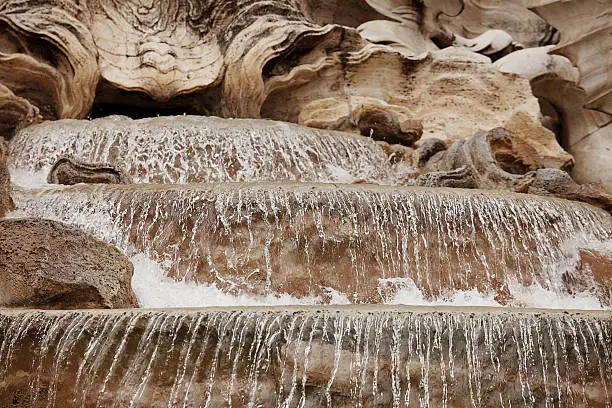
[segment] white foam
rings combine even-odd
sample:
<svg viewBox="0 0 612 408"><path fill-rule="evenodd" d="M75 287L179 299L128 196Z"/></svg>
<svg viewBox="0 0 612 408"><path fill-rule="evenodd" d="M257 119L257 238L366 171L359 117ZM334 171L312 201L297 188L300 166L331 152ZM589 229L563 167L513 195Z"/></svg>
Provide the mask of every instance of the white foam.
<svg viewBox="0 0 612 408"><path fill-rule="evenodd" d="M235 296L224 292L220 289L210 285L196 283L192 281L177 281L169 277L161 266L144 255L140 254L131 257L134 267L132 287L142 308L172 308L222 306L247 306L314 305L321 304L321 299L313 297L299 298L284 294L262 296L244 295ZM493 294L481 294L475 289L464 291L455 291L446 296L429 300L410 279L380 279L381 286L392 284L399 288L392 297L386 299L384 303L394 305L442 306L523 307L531 308L594 310L610 309L603 307L595 296L589 293L581 293L573 295L555 293L535 285L526 287L518 283L509 285L513 298L509 303L502 305L495 300ZM351 303L347 296L328 287L327 291L329 304L336 305L345 305Z"/></svg>
<svg viewBox="0 0 612 408"><path fill-rule="evenodd" d="M167 276L165 271L156 263L141 253L131 257L134 267L134 274L132 280L132 288L138 299L140 306L144 308L152 308L226 306L267 306L290 305L311 305L319 303L315 298L297 298L284 294L279 295L257 296L242 295L236 296L225 293L213 286L186 281L177 281Z"/></svg>
<svg viewBox="0 0 612 408"><path fill-rule="evenodd" d="M26 169L13 166L9 166L10 179L12 184L19 187L36 189L49 186L46 180L47 175L52 167L50 166L46 166L37 171L33 171Z"/></svg>
<svg viewBox="0 0 612 408"><path fill-rule="evenodd" d="M589 292L584 292L573 294L556 292L545 289L538 285L526 286L517 282L509 283L509 291L512 296L511 300L503 305L496 301L493 294L479 292L475 289L467 290L457 290L434 299L428 298L421 292L411 279L387 279L379 281L382 287L392 284L398 288L392 297L385 299L385 304L402 305L445 306L473 306L496 307L520 307L549 309L612 310L612 308L603 306L595 295Z"/></svg>

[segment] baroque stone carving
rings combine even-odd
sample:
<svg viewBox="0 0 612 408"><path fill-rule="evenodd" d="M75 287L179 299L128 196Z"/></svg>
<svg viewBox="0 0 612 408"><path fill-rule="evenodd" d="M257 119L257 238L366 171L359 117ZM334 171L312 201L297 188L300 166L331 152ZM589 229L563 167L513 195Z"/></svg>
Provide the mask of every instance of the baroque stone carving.
<svg viewBox="0 0 612 408"><path fill-rule="evenodd" d="M237 3L227 1L191 0L153 2L101 0L79 3L72 0L9 0L0 9L0 21L5 27L2 37L1 81L6 90L0 97L2 101L21 101L14 120L2 120L14 128L21 122L36 120L38 111L44 119L81 118L88 114L94 104L127 105L136 100L152 107L183 106L200 113L233 117L268 118L360 133L368 126L355 121L364 102L391 118L397 116L400 124L393 137L383 136L385 140L413 142L420 132L411 122L406 130L402 123L421 119L424 136L453 139L469 137L477 125L486 129L502 125L515 113L523 110L536 119L540 110L526 83L498 73L489 63L489 59L456 49L437 51L437 44L453 45L453 34L441 25L441 16L453 16L460 10L454 2L368 1L370 12L364 12L354 21L345 21L337 16L338 3L323 6L327 11L314 11L317 3L296 0L263 2L253 0ZM323 23L340 21L353 24L378 16L395 20L364 21L358 28ZM489 49L492 41L486 40L476 42L478 49ZM506 95L500 99L501 92L482 92L482 88L491 89L503 88ZM482 111L470 113L470 105L479 105ZM391 38L399 48L387 45Z"/></svg>

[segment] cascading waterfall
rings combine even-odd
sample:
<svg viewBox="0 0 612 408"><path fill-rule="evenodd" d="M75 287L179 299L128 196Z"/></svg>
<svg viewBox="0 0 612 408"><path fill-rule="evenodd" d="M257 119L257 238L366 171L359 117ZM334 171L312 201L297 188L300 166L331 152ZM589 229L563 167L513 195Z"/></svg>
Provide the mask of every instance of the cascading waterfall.
<svg viewBox="0 0 612 408"><path fill-rule="evenodd" d="M306 303L335 303L339 297L355 303L389 303L395 294L412 284L429 301L444 300L463 290L494 297L497 304L515 305L521 289L533 286L566 300L581 290L594 297L597 307L610 305L609 286L588 269L577 277L578 249L612 248L612 216L583 203L511 193L408 187L414 169L394 161L371 139L268 121L189 117L155 118L135 121L121 116L91 121L56 121L26 128L11 140L10 166L16 186L12 194L17 208L10 216L56 219L87 231L137 257L156 262L174 283L222 291L225 297L256 295L261 299L291 299ZM534 309L379 306L271 307L235 308L91 311L0 311L0 406L53 407L374 407L610 407L612 403L612 319L609 312L566 312ZM116 166L128 173L136 184L57 186L45 184L46 171L61 157ZM154 284L140 277L139 284L145 292Z"/></svg>
<svg viewBox="0 0 612 408"><path fill-rule="evenodd" d="M385 184L408 183L413 170L406 164L392 164L382 149L372 139L343 133L299 127L292 124L262 120L232 120L196 116L164 117L136 120L118 116L90 121L64 120L28 127L11 141L10 163L17 181L22 172L42 172L42 180L51 166L61 157L69 157L91 163L104 163L117 166L130 175L135 183L243 182L288 180L295 181L348 182L364 181Z"/></svg>
<svg viewBox="0 0 612 408"><path fill-rule="evenodd" d="M338 310L313 311L308 309L247 311L235 310L184 311L34 312L0 312L0 390L0 403L5 407L13 386L27 390L17 403L32 407L61 406L86 407L186 407L239 406L260 407L341 406L502 407L556 407L609 406L610 381L612 377L612 321L595 314L494 312L470 313L465 311L368 309Z"/></svg>
<svg viewBox="0 0 612 408"><path fill-rule="evenodd" d="M56 219L89 231L127 251L142 251L163 265L172 277L217 285L231 293L289 293L296 296L318 295L321 287L332 288L348 295L355 302L381 301L379 280L409 278L427 295L438 296L457 290L475 289L509 298L511 284L537 285L555 292L568 292L563 274L573 266L576 248L596 242L610 242L612 238L612 219L604 211L579 203L507 193L483 192L456 189L398 188L374 186L336 186L319 184L271 184L260 183L176 186L79 186L17 192L14 197L19 210L12 215Z"/></svg>

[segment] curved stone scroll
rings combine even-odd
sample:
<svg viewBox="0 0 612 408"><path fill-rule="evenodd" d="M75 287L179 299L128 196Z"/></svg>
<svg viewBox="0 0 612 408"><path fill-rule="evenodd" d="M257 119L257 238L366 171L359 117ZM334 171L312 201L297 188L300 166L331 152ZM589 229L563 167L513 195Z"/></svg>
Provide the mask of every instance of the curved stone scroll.
<svg viewBox="0 0 612 408"><path fill-rule="evenodd" d="M18 97L26 100L40 111L41 116L46 119L54 119L86 116L94 99L98 76L95 45L87 27L78 19L86 19L87 10L75 3L69 1L55 0L42 2L33 0L10 0L0 5L0 83ZM11 97L6 91L0 97L5 101ZM29 107L21 111L33 109Z"/></svg>
<svg viewBox="0 0 612 408"><path fill-rule="evenodd" d="M131 180L128 174L124 171L114 166L107 164L89 163L77 160L67 157L63 157L56 162L51 169L47 178L47 182L54 184L72 185L80 183L119 184L130 184Z"/></svg>
<svg viewBox="0 0 612 408"><path fill-rule="evenodd" d="M555 0L540 1L532 0L520 0L522 4L528 7L558 29L561 34L561 40L555 49L554 53L566 56L576 64L580 72L580 80L579 84L587 93L586 107L612 115L612 0L567 0L563 1Z"/></svg>

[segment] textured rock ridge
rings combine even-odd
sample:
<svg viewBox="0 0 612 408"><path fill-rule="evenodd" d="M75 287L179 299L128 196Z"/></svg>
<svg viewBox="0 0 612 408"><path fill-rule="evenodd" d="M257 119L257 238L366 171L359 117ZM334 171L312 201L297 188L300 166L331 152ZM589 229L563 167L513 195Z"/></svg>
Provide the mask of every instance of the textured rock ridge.
<svg viewBox="0 0 612 408"><path fill-rule="evenodd" d="M94 0L85 4L69 0L59 1L9 0L0 8L0 20L5 28L1 41L2 47L0 101L10 107L2 121L4 127L14 129L40 119L83 118L96 106L122 106L177 107L200 113L252 118L264 117L331 129L365 133L362 112L376 110L384 117L391 117L393 137L379 128L380 138L410 144L420 135L410 123L422 122L424 136L453 139L470 137L477 124L486 129L501 126L517 112L526 112L536 121L540 110L526 82L498 72L487 58L469 51L470 45L440 52L433 38L442 46L453 45L453 36L440 17L453 15L456 5L410 2L398 13L398 2L368 1L371 14L362 18L387 17L397 24L389 32L387 21L365 22L383 24L382 35L377 26L356 28L333 24L338 18L323 18L325 10L313 14L313 8L323 7L329 15L338 5L315 5L306 1L250 1L241 2L201 0L160 1L145 5L135 1ZM388 44L387 35L398 37L397 42L413 50L409 52ZM486 39L475 43L478 50L498 46ZM480 106L478 113L472 111L471 106ZM482 89L498 89L483 94Z"/></svg>
<svg viewBox="0 0 612 408"><path fill-rule="evenodd" d="M421 163L423 175L419 176L416 181L418 185L433 187L452 187L507 190L517 192L559 197L567 199L586 202L612 212L612 196L586 185L579 185L563 170L552 167L543 168L548 155L542 148L538 151L530 144L503 128L498 128L487 132L479 131L471 139L455 141L448 149L442 150L433 155L425 164ZM427 153L427 149L418 152L417 157Z"/></svg>
<svg viewBox="0 0 612 408"><path fill-rule="evenodd" d="M111 308L137 307L138 303L130 285L133 269L131 262L118 250L80 231L57 222L37 219L6 219L0 221L0 273L3 278L0 284L0 307L19 307L61 309Z"/></svg>
<svg viewBox="0 0 612 408"><path fill-rule="evenodd" d="M8 150L6 141L0 136L0 218L4 217L7 212L13 208L13 204L10 193L11 193L10 176L7 167L7 156Z"/></svg>

